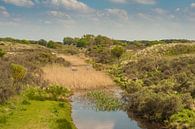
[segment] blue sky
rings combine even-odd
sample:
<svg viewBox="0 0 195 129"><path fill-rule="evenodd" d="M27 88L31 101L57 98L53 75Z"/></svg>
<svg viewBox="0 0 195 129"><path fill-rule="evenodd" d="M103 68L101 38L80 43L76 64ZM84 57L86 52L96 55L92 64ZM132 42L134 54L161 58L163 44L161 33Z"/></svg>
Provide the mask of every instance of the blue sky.
<svg viewBox="0 0 195 129"><path fill-rule="evenodd" d="M173 38L188 39L195 39L195 0L0 0L0 37L7 37L7 36L19 38L35 39L39 39L43 38L61 41L63 37L68 36L77 37L85 34L104 35L117 39L136 40L153 40Z"/></svg>

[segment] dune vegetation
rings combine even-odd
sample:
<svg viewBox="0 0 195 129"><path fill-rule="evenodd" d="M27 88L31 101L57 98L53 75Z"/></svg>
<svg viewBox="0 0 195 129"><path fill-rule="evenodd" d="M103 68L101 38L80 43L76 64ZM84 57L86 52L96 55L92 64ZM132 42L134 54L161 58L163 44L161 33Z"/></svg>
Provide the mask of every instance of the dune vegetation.
<svg viewBox="0 0 195 129"><path fill-rule="evenodd" d="M38 41L26 40L21 40L10 38L0 38L0 118L0 128L9 129L17 127L19 129L28 129L32 128L37 129L75 129L71 116L71 107L69 102L69 98L71 94L80 90L89 90L87 97L101 110L105 108L112 110L123 107L125 111L134 113L139 117L148 121L160 123L165 128L171 128L175 129L186 128L195 128L195 42L187 40L171 40L149 41L131 41L115 40L104 36L85 35L80 38L65 37L63 42L47 41L43 39ZM123 91L123 96L115 99L114 95L103 91L106 88L114 88L117 83Z"/></svg>

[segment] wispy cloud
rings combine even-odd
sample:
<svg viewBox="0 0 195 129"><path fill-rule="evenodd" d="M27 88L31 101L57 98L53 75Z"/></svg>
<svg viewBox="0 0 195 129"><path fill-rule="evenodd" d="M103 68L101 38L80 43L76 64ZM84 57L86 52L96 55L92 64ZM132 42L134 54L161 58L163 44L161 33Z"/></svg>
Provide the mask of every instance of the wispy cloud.
<svg viewBox="0 0 195 129"><path fill-rule="evenodd" d="M9 17L10 15L6 8L2 6L0 6L0 14L4 16Z"/></svg>
<svg viewBox="0 0 195 129"><path fill-rule="evenodd" d="M152 5L156 3L156 0L109 0L112 2L117 3L121 3L134 2L139 4Z"/></svg>
<svg viewBox="0 0 195 129"><path fill-rule="evenodd" d="M145 4L152 5L156 3L156 0L133 0L133 1L138 3L141 4Z"/></svg>
<svg viewBox="0 0 195 129"><path fill-rule="evenodd" d="M191 3L191 7L194 8L195 8L195 3Z"/></svg>
<svg viewBox="0 0 195 129"><path fill-rule="evenodd" d="M34 5L33 1L31 0L3 0L5 3L12 4L17 6L30 7Z"/></svg>
<svg viewBox="0 0 195 129"><path fill-rule="evenodd" d="M52 10L48 12L48 15L51 16L61 18L69 19L70 17L67 13L60 11Z"/></svg>
<svg viewBox="0 0 195 129"><path fill-rule="evenodd" d="M110 0L111 2L118 3L125 3L129 1L127 0Z"/></svg>
<svg viewBox="0 0 195 129"><path fill-rule="evenodd" d="M78 0L47 0L46 3L49 3L55 6L59 6L63 7L67 9L81 11L86 12L91 11L91 8L86 4Z"/></svg>

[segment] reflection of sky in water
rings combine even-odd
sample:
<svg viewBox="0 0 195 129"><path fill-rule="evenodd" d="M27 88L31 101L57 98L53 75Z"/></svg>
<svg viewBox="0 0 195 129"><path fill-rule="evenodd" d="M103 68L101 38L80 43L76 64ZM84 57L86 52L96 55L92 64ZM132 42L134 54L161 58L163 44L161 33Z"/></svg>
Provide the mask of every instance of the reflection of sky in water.
<svg viewBox="0 0 195 129"><path fill-rule="evenodd" d="M130 120L125 112L120 111L112 112L103 112L99 111L97 112L94 110L90 108L87 108L87 105L76 102L74 102L73 105L73 111L72 116L73 114L73 119L78 129L140 129L135 121Z"/></svg>

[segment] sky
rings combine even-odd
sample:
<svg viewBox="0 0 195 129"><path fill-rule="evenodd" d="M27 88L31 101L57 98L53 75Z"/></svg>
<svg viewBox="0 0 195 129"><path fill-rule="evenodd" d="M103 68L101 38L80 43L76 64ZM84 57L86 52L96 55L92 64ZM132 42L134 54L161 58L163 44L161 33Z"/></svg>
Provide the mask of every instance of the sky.
<svg viewBox="0 0 195 129"><path fill-rule="evenodd" d="M85 34L104 35L114 39L133 40L149 40L172 39L195 39L195 0L0 0L0 37L11 37L23 39L32 39L37 40L42 38L60 41L65 37L71 36L72 37L79 37Z"/></svg>

